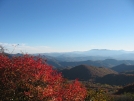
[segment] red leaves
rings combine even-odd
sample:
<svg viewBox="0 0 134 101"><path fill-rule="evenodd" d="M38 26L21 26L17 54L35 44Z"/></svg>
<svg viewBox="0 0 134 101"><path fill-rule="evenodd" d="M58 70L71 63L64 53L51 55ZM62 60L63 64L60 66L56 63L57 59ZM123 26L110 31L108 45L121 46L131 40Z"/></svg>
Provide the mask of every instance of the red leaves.
<svg viewBox="0 0 134 101"><path fill-rule="evenodd" d="M9 99L18 99L23 100L27 99L31 100L31 99L43 101L43 100L48 101L83 101L86 95L86 89L76 80L72 83L65 82L65 81L62 77L61 73L59 73L56 71L52 69L52 67L46 64L45 60L42 59L38 57L34 57L32 56L26 55L19 57L15 57L11 58L11 59L3 55L0 55L0 79L1 83L0 84L0 88L1 92L5 92L5 93L0 93L0 98L3 100L7 97L6 92L7 89L9 90L13 90L14 91L7 95L9 95Z"/></svg>

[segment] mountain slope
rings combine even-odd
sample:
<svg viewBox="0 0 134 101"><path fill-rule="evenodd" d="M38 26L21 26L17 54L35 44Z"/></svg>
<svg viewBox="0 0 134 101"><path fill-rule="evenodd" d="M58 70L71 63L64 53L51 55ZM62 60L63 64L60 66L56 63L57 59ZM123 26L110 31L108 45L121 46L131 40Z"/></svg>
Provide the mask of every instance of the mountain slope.
<svg viewBox="0 0 134 101"><path fill-rule="evenodd" d="M115 85L126 85L134 82L134 75L118 74L110 74L106 75L102 77L97 78L95 82L98 83L104 84Z"/></svg>
<svg viewBox="0 0 134 101"><path fill-rule="evenodd" d="M92 66L84 65L80 65L69 69L64 69L59 72L63 72L62 73L64 77L72 80L77 78L81 80L87 80L92 79L97 77L101 77L108 74L116 74L118 73L114 71L107 68L100 67L100 68Z"/></svg>
<svg viewBox="0 0 134 101"><path fill-rule="evenodd" d="M119 72L132 71L134 70L134 65L130 65L123 64L116 66L112 68L111 69L115 71Z"/></svg>
<svg viewBox="0 0 134 101"><path fill-rule="evenodd" d="M126 64L133 65L134 63L134 61L132 60L121 60L109 59L105 59L107 60L102 60L94 61L90 60L84 61L70 62L58 62L64 67L71 66L75 66L83 64L88 65L90 65L98 67L104 67L108 68L116 66L122 64Z"/></svg>
<svg viewBox="0 0 134 101"><path fill-rule="evenodd" d="M134 83L130 84L126 86L125 86L117 91L115 94L120 94L129 93L134 94Z"/></svg>
<svg viewBox="0 0 134 101"><path fill-rule="evenodd" d="M53 66L53 68L59 69L64 67L59 63L60 62L53 57L45 55L40 56L42 57L42 58L47 60L46 63L52 66Z"/></svg>
<svg viewBox="0 0 134 101"><path fill-rule="evenodd" d="M118 60L112 59L98 60L95 61L91 60L82 61L78 61L79 59L80 58L80 60L83 60L83 57L76 57L74 57L78 59L70 58L72 57L68 58L67 60L67 61L60 61L55 57L50 56L46 55L41 55L43 54L37 55L39 54L35 54L32 56L38 56L44 58L42 59L46 59L48 64L53 66L55 68L59 69L67 67L72 67L77 66L82 64L89 65L97 67L103 67L110 68L121 64L134 65L134 60ZM10 54L9 53L10 57L15 56L21 56L24 54ZM65 60L66 60L66 57L65 59L63 57L60 59ZM69 61L71 62L67 62L68 60L68 59L69 59ZM74 60L78 60L76 61Z"/></svg>

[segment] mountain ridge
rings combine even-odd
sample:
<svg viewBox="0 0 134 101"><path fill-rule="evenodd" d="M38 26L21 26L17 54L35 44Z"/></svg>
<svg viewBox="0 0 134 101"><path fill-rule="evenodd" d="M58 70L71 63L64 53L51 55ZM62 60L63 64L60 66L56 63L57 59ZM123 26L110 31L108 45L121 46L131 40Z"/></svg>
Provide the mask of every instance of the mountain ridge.
<svg viewBox="0 0 134 101"><path fill-rule="evenodd" d="M77 78L81 80L88 80L93 79L98 77L102 77L108 74L118 74L118 73L110 69L102 67L98 67L100 68L93 66L85 65L81 64L83 65L80 65L73 67L69 69L65 69L61 70L60 71L65 78L73 80Z"/></svg>
<svg viewBox="0 0 134 101"><path fill-rule="evenodd" d="M74 60L75 61L79 61L84 60L82 61L87 60L99 60L110 59L125 60L134 60L134 51L117 50L102 49L90 49L92 50L85 51L81 51L65 52L61 52L45 53L37 53L41 55L46 55L51 56L57 59L57 60L64 61L70 61L70 59ZM33 54L36 55L38 54ZM81 56L81 60L80 58Z"/></svg>
<svg viewBox="0 0 134 101"><path fill-rule="evenodd" d="M115 71L120 72L133 71L134 69L134 65L121 64L119 65L118 65L114 67L110 68Z"/></svg>

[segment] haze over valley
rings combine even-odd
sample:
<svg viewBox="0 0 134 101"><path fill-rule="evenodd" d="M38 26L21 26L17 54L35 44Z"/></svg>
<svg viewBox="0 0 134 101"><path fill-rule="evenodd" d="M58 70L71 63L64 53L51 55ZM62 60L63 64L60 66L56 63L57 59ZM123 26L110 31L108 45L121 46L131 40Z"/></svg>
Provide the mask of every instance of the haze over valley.
<svg viewBox="0 0 134 101"><path fill-rule="evenodd" d="M97 83L100 83L114 85L126 85L130 83L133 83L134 75L134 58L133 60L134 51L113 50L102 49L94 49L92 50L80 52L79 51L75 52L63 52L53 53L29 54L33 56L38 56L46 60L47 64L51 65L52 67L62 73L64 77L70 80L78 79L83 81L93 81ZM22 54L11 54L11 56L20 56L24 54ZM111 82L108 81L108 79L111 79ZM116 81L118 80L119 82Z"/></svg>

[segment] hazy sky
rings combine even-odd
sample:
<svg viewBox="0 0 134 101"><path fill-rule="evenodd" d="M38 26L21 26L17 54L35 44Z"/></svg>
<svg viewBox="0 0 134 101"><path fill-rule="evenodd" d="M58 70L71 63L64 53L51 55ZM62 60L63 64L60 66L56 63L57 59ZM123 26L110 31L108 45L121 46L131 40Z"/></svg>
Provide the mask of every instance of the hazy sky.
<svg viewBox="0 0 134 101"><path fill-rule="evenodd" d="M16 47L14 52L21 52L21 51L30 53L47 52L56 52L79 51L84 51L92 49L104 49L121 50L119 49L128 50L134 50L134 0L0 0L0 43L5 47L11 52L15 46L12 45L20 44Z"/></svg>

